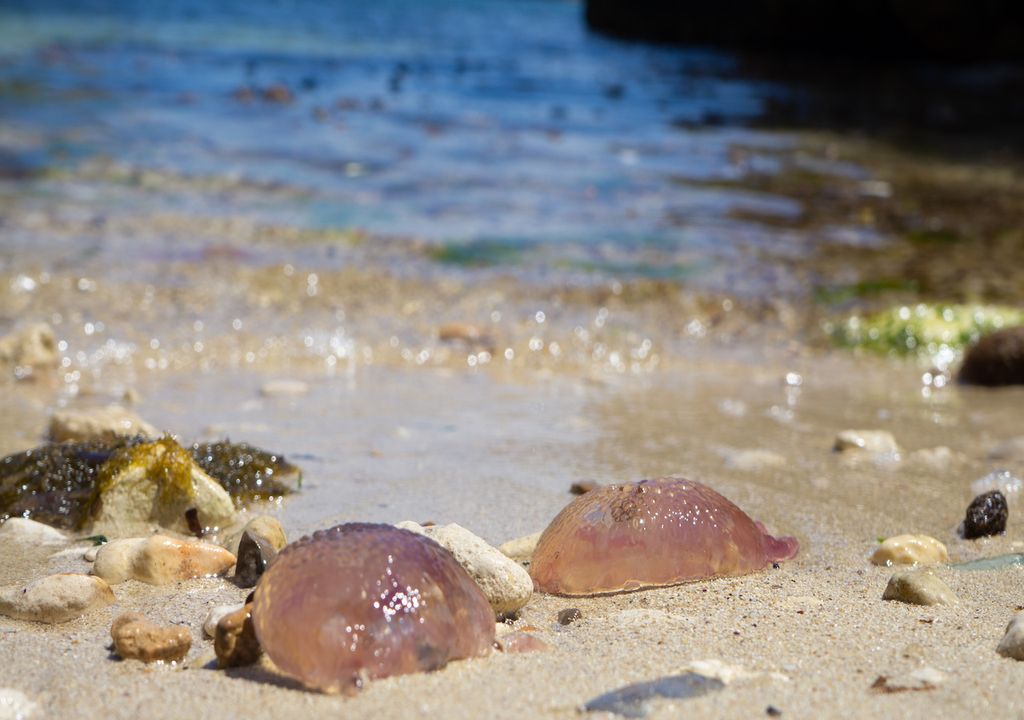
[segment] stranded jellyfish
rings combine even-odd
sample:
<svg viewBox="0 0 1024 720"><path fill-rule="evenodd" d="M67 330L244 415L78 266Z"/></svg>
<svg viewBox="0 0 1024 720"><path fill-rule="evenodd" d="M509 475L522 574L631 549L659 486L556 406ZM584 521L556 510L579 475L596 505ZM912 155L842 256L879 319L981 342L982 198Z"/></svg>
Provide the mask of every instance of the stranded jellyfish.
<svg viewBox="0 0 1024 720"><path fill-rule="evenodd" d="M442 668L449 660L485 655L492 647L495 636L494 614L481 590L448 551L429 538L387 525L351 523L318 532L286 547L262 576L255 592L252 616L259 643L279 669L312 688L327 692L353 691L369 679Z"/></svg>
<svg viewBox="0 0 1024 720"><path fill-rule="evenodd" d="M532 558L531 573L538 590L561 595L585 595L626 591L655 586L665 586L708 578L740 575L760 570L773 562L793 558L799 547L795 537L774 537L729 500L705 485L682 478L669 477L628 484L606 486L578 497L563 509L543 533Z"/></svg>

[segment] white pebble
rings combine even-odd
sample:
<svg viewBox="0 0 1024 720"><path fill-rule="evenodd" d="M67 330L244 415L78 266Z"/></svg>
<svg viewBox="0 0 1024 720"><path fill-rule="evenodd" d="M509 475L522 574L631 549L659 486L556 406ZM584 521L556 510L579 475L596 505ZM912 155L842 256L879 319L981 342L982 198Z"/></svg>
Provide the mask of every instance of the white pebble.
<svg viewBox="0 0 1024 720"><path fill-rule="evenodd" d="M16 619L48 623L61 623L77 618L93 609L107 606L115 602L115 597L109 585L103 579L83 574L64 573L45 577L23 586L13 586L0 590L0 614Z"/></svg>
<svg viewBox="0 0 1024 720"><path fill-rule="evenodd" d="M50 545L68 543L68 538L64 533L48 525L30 519L18 517L11 517L0 526L0 539L8 540L19 544L32 545Z"/></svg>
<svg viewBox="0 0 1024 720"><path fill-rule="evenodd" d="M851 429L840 432L836 437L833 447L834 452L862 451L875 454L898 454L899 446L891 433L883 430L855 430Z"/></svg>
<svg viewBox="0 0 1024 720"><path fill-rule="evenodd" d="M92 572L112 584L134 579L153 585L161 585L199 577L220 575L226 572L235 564L235 556L224 548L200 541L186 541L160 535L150 537L115 540L104 545L99 549Z"/></svg>
<svg viewBox="0 0 1024 720"><path fill-rule="evenodd" d="M922 565L944 563L948 562L949 556L946 548L940 541L925 535L903 534L886 539L875 551L871 557L871 562L876 565L886 566L899 565Z"/></svg>

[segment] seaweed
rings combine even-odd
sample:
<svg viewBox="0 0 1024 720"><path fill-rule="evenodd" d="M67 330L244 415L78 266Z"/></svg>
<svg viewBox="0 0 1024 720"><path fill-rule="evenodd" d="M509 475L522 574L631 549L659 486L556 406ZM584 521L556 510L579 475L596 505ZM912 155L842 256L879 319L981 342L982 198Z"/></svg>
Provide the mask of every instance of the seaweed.
<svg viewBox="0 0 1024 720"><path fill-rule="evenodd" d="M263 501L290 494L294 489L301 486L301 471L295 466L287 462L282 455L265 451L247 444L224 441L211 443L196 443L191 446L191 456L199 466L222 485L237 505L255 501Z"/></svg>

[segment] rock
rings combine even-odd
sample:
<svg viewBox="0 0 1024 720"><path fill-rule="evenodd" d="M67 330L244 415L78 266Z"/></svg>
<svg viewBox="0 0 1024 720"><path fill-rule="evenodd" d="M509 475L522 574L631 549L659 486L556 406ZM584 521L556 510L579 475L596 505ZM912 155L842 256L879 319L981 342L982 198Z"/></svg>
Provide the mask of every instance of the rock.
<svg viewBox="0 0 1024 720"><path fill-rule="evenodd" d="M765 449L745 449L727 451L724 458L726 467L746 472L753 472L785 466L787 462L786 458L779 454Z"/></svg>
<svg viewBox="0 0 1024 720"><path fill-rule="evenodd" d="M925 535L903 534L886 539L875 551L871 557L871 562L876 565L886 566L899 565L936 564L949 562L948 552L945 546L937 540Z"/></svg>
<svg viewBox="0 0 1024 720"><path fill-rule="evenodd" d="M0 687L0 720L28 720L33 714L37 707L36 703L32 701L20 691L12 688L8 688Z"/></svg>
<svg viewBox="0 0 1024 720"><path fill-rule="evenodd" d="M684 674L660 678L649 682L643 682L625 686L592 699L583 705L582 710L586 712L609 712L631 718L643 718L649 713L649 701L659 698L674 699L684 699L698 697L724 688L726 684L716 678L711 678L695 673L689 672Z"/></svg>
<svg viewBox="0 0 1024 720"><path fill-rule="evenodd" d="M429 527L425 528L414 522L404 522L397 526L429 537L449 551L483 591L496 615L512 613L526 605L533 593L533 581L524 568L472 533L456 524Z"/></svg>
<svg viewBox="0 0 1024 720"><path fill-rule="evenodd" d="M55 412L50 419L48 435L53 442L76 441L111 441L121 438L132 438L138 436L156 438L160 433L151 425L126 408L116 405L109 405L105 407L89 409L68 409Z"/></svg>
<svg viewBox="0 0 1024 720"><path fill-rule="evenodd" d="M957 602L957 597L944 581L943 581L930 569L896 571L892 576L883 594L883 600L894 600L910 604L929 606L939 604L953 604Z"/></svg>
<svg viewBox="0 0 1024 720"><path fill-rule="evenodd" d="M146 663L157 662L174 662L182 660L191 648L192 638L187 628L177 625L161 626L146 619L143 615L136 613L125 613L115 619L111 627L111 635L116 653L125 660L136 659Z"/></svg>
<svg viewBox="0 0 1024 720"><path fill-rule="evenodd" d="M567 608L560 611L557 616L557 620L559 624L565 626L573 623L582 618L582 614L580 610L576 608Z"/></svg>
<svg viewBox="0 0 1024 720"><path fill-rule="evenodd" d="M1006 527L1008 512L1007 500L1000 491L994 490L978 496L968 506L965 519L962 527L964 539L974 539L1004 532Z"/></svg>
<svg viewBox="0 0 1024 720"><path fill-rule="evenodd" d="M508 557L520 563L528 563L533 554L542 533L541 531L535 533L508 541L500 546L499 550Z"/></svg>
<svg viewBox="0 0 1024 720"><path fill-rule="evenodd" d="M263 653L256 635L251 615L252 603L245 605L239 610L224 616L217 624L214 645L218 661L218 666L222 668L245 666L256 663Z"/></svg>
<svg viewBox="0 0 1024 720"><path fill-rule="evenodd" d="M8 366L13 369L19 379L29 377L35 370L57 368L59 357L55 336L51 327L44 323L26 325L18 330L0 338L0 364Z"/></svg>
<svg viewBox="0 0 1024 720"><path fill-rule="evenodd" d="M18 517L10 517L0 527L0 539L23 545L52 545L68 543L68 539L62 532L48 525L30 519Z"/></svg>
<svg viewBox="0 0 1024 720"><path fill-rule="evenodd" d="M254 587L264 571L275 558L278 552L284 548L287 543L283 528L278 520L270 516L263 515L255 518L246 525L239 542L235 575L236 584L243 588Z"/></svg>
<svg viewBox="0 0 1024 720"><path fill-rule="evenodd" d="M922 667L908 673L894 676L878 676L870 687L872 691L880 693L894 693L912 691L921 691L934 689L943 683L946 678L945 674L931 667Z"/></svg>
<svg viewBox="0 0 1024 720"><path fill-rule="evenodd" d="M221 485L198 466L190 454L169 436L153 442L136 445L119 452L104 465L100 483L101 503L93 518L94 524L118 535L129 535L153 524L184 534L195 534L200 531L228 526L235 520L235 506L230 496Z"/></svg>
<svg viewBox="0 0 1024 720"><path fill-rule="evenodd" d="M1007 626L1003 637L1000 641L997 647L997 652L1004 657L1020 660L1024 660L1024 614L1017 614L1011 620Z"/></svg>
<svg viewBox="0 0 1024 720"><path fill-rule="evenodd" d="M1017 500L1020 496L1022 488L1024 488L1024 481L1007 470L1003 470L990 473L972 482L970 487L972 492L979 495L996 490L1002 493L1008 502Z"/></svg>
<svg viewBox="0 0 1024 720"><path fill-rule="evenodd" d="M583 480L581 481L574 482L570 485L569 492L574 495L583 495L602 486L601 484L592 480Z"/></svg>
<svg viewBox="0 0 1024 720"><path fill-rule="evenodd" d="M836 436L833 447L833 451L843 453L851 451L862 451L874 454L897 454L900 449L893 436L890 432L882 430L844 430Z"/></svg>
<svg viewBox="0 0 1024 720"><path fill-rule="evenodd" d="M307 383L297 380L279 379L266 382L260 389L260 394L266 397L297 396L306 395L309 391L309 387Z"/></svg>
<svg viewBox="0 0 1024 720"><path fill-rule="evenodd" d="M83 560L91 563L95 562L97 556L99 551L99 546L95 546L86 550L83 556Z"/></svg>
<svg viewBox="0 0 1024 720"><path fill-rule="evenodd" d="M958 381L967 384L995 387L1024 384L1024 325L999 329L984 336L968 350L958 375Z"/></svg>
<svg viewBox="0 0 1024 720"><path fill-rule="evenodd" d="M221 547L200 541L185 541L161 535L155 535L150 537L115 540L101 547L93 566L93 574L114 585L132 578L153 585L161 585L199 577L221 575L234 565L236 560L234 555Z"/></svg>
<svg viewBox="0 0 1024 720"><path fill-rule="evenodd" d="M108 583L97 577L81 574L64 573L48 576L21 586L13 586L0 590L0 614L16 619L47 623L61 623L75 619L94 609L105 607L115 602L115 596Z"/></svg>
<svg viewBox="0 0 1024 720"><path fill-rule="evenodd" d="M229 605L218 605L211 608L203 624L203 628L204 634L211 638L215 638L217 625L222 618L229 614L239 611L245 607L245 603L240 603Z"/></svg>
<svg viewBox="0 0 1024 720"><path fill-rule="evenodd" d="M496 640L496 645L499 650L505 653L512 654L546 651L550 649L550 645L539 637L525 632L516 632L506 634Z"/></svg>

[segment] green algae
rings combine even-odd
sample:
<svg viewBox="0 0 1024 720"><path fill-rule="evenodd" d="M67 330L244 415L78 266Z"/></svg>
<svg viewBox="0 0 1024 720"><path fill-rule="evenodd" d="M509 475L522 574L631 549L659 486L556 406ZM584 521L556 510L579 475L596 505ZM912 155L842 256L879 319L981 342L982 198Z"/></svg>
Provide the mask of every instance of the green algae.
<svg viewBox="0 0 1024 720"><path fill-rule="evenodd" d="M158 440L116 449L107 462L102 465L97 476L96 491L93 502L99 499L128 473L142 472L159 486L158 502L165 505L195 501L195 490L192 478L193 463L190 454L171 437L166 436Z"/></svg>
<svg viewBox="0 0 1024 720"><path fill-rule="evenodd" d="M958 354L984 334L1000 328L1024 322L1024 311L1004 306L983 305L929 304L922 303L917 305L895 307L867 316L854 316L839 325L826 324L826 330L837 345L892 355L922 355L934 358Z"/></svg>
<svg viewBox="0 0 1024 720"><path fill-rule="evenodd" d="M198 443L191 445L191 456L200 467L219 482L238 505L254 501L263 501L290 494L294 489L301 486L301 471L295 466L287 462L283 456L262 450L244 443L225 442Z"/></svg>

